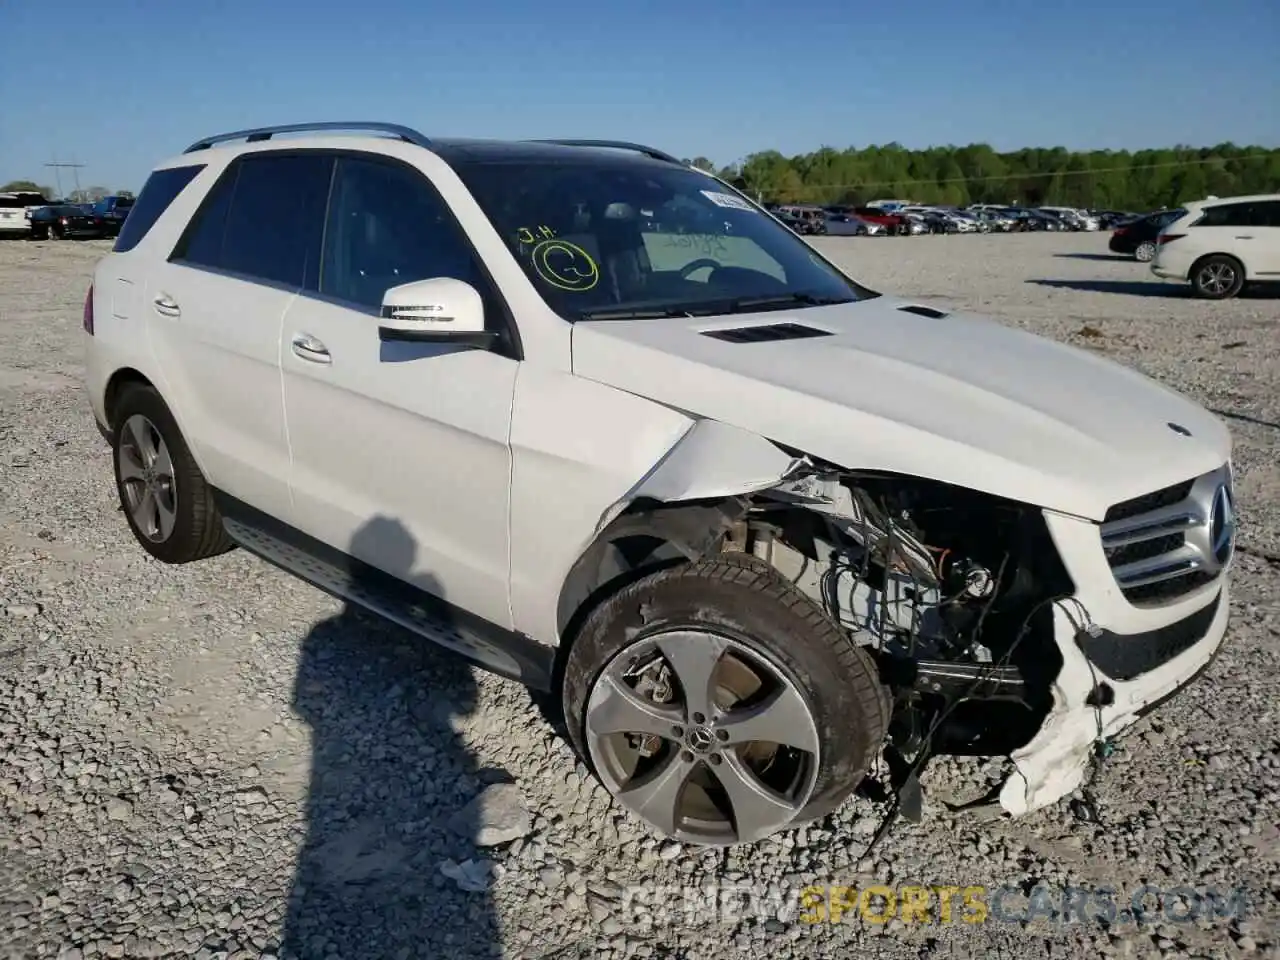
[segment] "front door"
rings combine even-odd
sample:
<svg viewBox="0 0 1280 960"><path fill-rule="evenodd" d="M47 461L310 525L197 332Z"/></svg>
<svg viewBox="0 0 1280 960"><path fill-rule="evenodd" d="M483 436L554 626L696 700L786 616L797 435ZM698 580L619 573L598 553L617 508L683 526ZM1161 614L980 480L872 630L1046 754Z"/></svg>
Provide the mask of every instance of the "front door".
<svg viewBox="0 0 1280 960"><path fill-rule="evenodd" d="M476 285L495 324L495 300L462 230L425 174L401 162L373 155L339 155L331 193L318 283L298 297L285 314L280 345L287 427L293 457L291 485L297 527L309 536L504 628L511 625L508 583L508 536L511 405L519 363L501 352L438 344L380 342L378 324L382 295L388 287L431 277L453 277Z"/></svg>

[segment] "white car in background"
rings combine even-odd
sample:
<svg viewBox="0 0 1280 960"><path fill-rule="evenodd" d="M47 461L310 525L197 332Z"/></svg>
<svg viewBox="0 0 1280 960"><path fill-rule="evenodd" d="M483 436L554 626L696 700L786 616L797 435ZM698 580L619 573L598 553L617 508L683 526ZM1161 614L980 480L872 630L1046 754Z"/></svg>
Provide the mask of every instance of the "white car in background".
<svg viewBox="0 0 1280 960"><path fill-rule="evenodd" d="M40 193L24 191L0 192L0 235L29 235L31 231L30 214L35 210L47 205L49 201Z"/></svg>
<svg viewBox="0 0 1280 960"><path fill-rule="evenodd" d="M1157 277L1188 281L1197 297L1216 300L1234 298L1248 282L1280 282L1280 193L1196 201L1184 204L1185 214L1164 226L1156 240L1156 255L1149 268Z"/></svg>

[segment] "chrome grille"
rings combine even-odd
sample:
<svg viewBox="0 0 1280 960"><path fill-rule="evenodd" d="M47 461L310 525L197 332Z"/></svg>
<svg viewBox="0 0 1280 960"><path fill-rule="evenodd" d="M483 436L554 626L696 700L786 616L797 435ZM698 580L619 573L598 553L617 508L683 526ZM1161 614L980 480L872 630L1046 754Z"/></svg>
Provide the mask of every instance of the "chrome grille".
<svg viewBox="0 0 1280 960"><path fill-rule="evenodd" d="M1234 502L1229 464L1210 473L1115 505L1108 512L1100 531L1103 549L1121 592L1133 603L1146 605L1170 602L1214 580L1230 560L1234 544Z"/></svg>

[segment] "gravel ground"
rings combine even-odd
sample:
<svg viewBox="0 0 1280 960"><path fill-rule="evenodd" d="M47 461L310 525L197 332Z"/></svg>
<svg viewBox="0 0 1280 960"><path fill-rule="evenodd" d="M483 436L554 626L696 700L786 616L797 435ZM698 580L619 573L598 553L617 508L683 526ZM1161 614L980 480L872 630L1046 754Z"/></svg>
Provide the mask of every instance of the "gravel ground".
<svg viewBox="0 0 1280 960"><path fill-rule="evenodd" d="M0 954L13 957L642 957L1049 956L1280 957L1280 619L1280 360L1276 360L1280 299L1257 296L1211 305L1152 279L1143 265L1107 256L1105 235L818 240L875 288L991 313L1007 322L1108 353L1190 394L1228 418L1236 438L1242 532L1231 631L1223 654L1198 685L1135 728L1100 770L1094 788L1100 820L1092 821L1067 802L1019 821L981 826L951 816L941 801L979 794L993 765L947 760L927 769L925 821L899 824L870 858L861 858L881 808L856 798L826 822L743 851L699 853L649 839L608 803L522 688L471 669L370 620L239 551L184 568L156 564L132 541L115 502L109 454L93 426L80 383L80 310L90 272L106 243L0 243ZM1004 911L1024 909L1031 895L1061 899L1064 886L1111 885L1122 908L1141 887L1247 890L1246 916L1178 920L1187 910L1108 923L1009 919L994 909L986 922L874 923L848 913L843 924L800 922L786 898L803 885L918 884L1014 888ZM724 891L720 909L668 898L675 911L642 911L663 895L652 886Z"/></svg>

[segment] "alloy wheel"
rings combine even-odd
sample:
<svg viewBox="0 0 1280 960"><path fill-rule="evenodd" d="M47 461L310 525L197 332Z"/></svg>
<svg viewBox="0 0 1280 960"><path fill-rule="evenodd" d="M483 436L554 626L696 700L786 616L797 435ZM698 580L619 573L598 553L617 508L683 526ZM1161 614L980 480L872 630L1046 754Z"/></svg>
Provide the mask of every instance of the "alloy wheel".
<svg viewBox="0 0 1280 960"><path fill-rule="evenodd" d="M1199 274L1199 284L1203 290L1214 295L1220 295L1229 290L1235 281L1236 275L1234 268L1230 264L1223 262L1216 262L1208 264L1202 268Z"/></svg>
<svg viewBox="0 0 1280 960"><path fill-rule="evenodd" d="M142 414L133 414L122 424L117 456L117 464L125 506L139 532L150 541L160 543L168 540L175 526L177 509L173 464L163 438L153 423Z"/></svg>
<svg viewBox="0 0 1280 960"><path fill-rule="evenodd" d="M819 767L818 732L809 700L781 668L739 641L697 628L654 633L621 650L604 668L592 688L585 714L585 735L592 762L605 787L624 806L662 834L693 843L718 846L755 840L780 830L796 818L812 795Z"/></svg>

